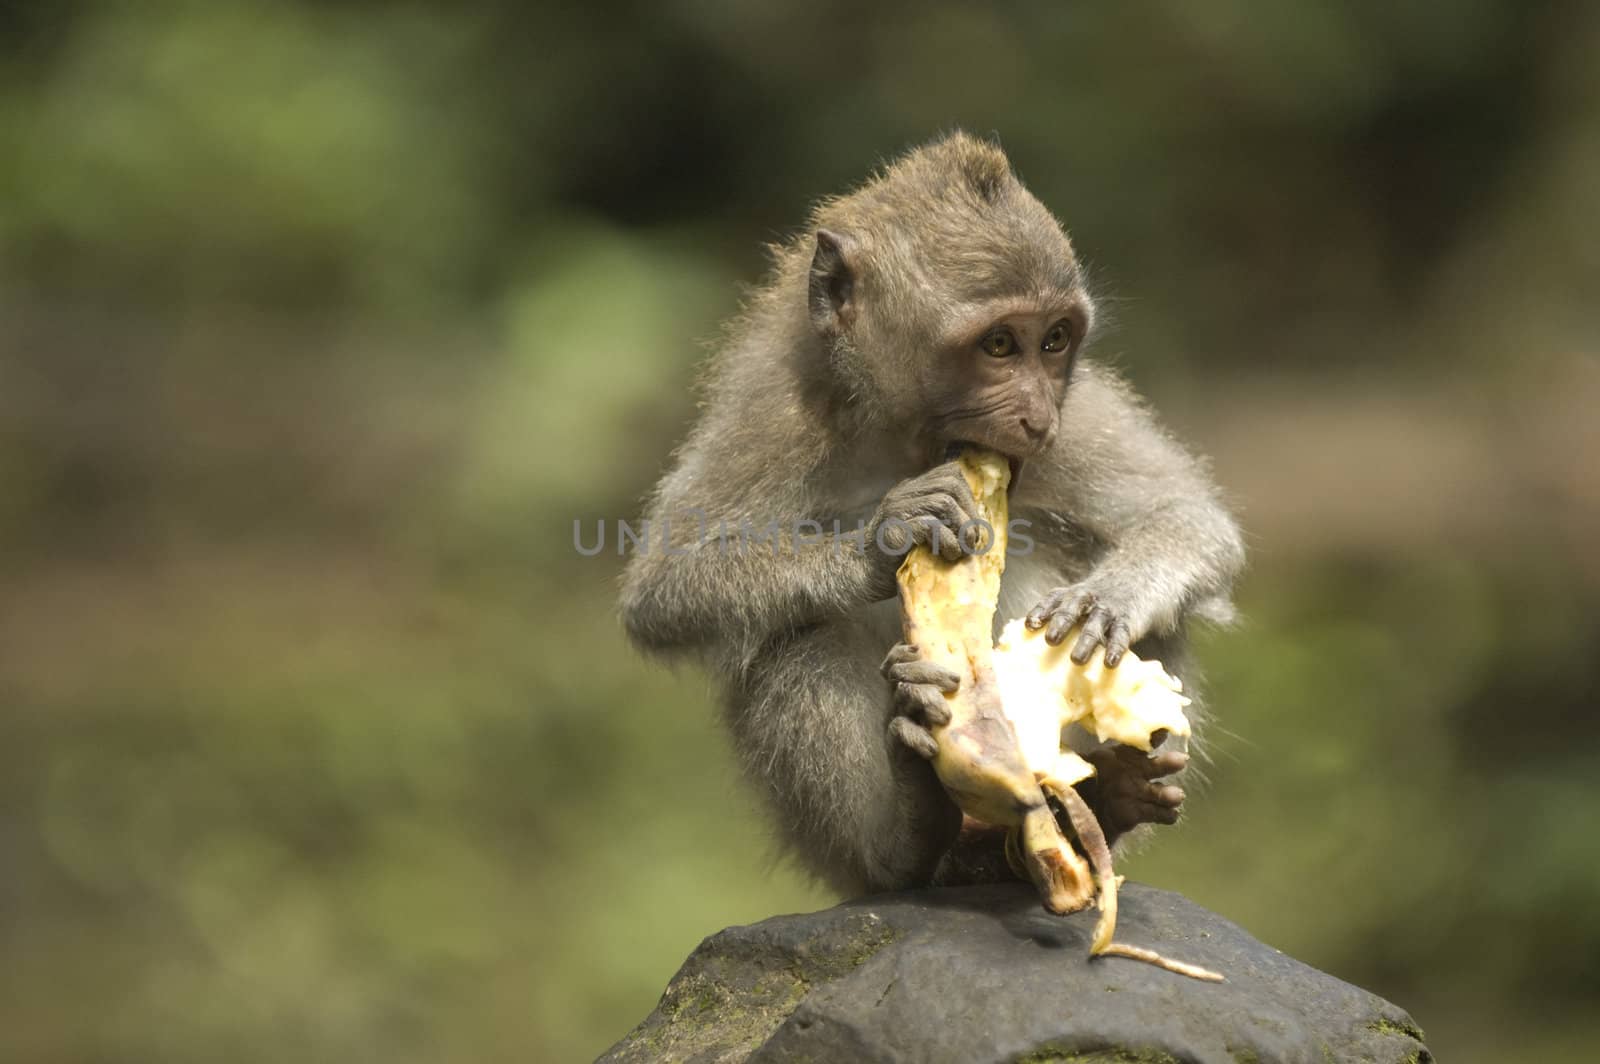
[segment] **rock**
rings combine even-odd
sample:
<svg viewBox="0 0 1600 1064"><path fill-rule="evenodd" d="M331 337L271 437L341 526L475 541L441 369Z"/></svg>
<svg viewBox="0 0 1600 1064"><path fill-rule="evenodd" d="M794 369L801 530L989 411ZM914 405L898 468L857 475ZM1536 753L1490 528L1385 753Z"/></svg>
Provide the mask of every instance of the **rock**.
<svg viewBox="0 0 1600 1064"><path fill-rule="evenodd" d="M1397 1006L1268 948L1232 923L1170 892L1129 883L1122 890L1117 939L1224 973L1225 984L1201 982L1124 958L1087 959L1094 910L1063 917L1044 912L1030 888L1021 883L926 890L865 898L812 914L777 917L710 936L685 962L648 1018L600 1059L605 1062L926 1062L1196 1062L1426 1062L1432 1059L1412 1018Z"/></svg>

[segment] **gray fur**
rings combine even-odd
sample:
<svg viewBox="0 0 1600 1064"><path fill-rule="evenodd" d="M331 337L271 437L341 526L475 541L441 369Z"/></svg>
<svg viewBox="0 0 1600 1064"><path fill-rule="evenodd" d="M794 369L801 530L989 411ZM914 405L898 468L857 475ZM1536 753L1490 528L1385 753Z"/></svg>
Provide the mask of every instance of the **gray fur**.
<svg viewBox="0 0 1600 1064"><path fill-rule="evenodd" d="M926 884L954 839L961 819L925 760L892 733L896 701L878 666L901 635L890 558L831 533L931 509L930 498L949 493L938 471L940 438L928 419L958 399L940 392L930 360L973 310L1004 299L1065 309L1083 337L1094 315L1071 244L1051 214L1018 182L998 147L957 133L910 153L852 194L821 202L804 232L774 250L773 275L751 299L706 370L703 412L648 505L653 527L672 519L674 555L655 549L634 555L623 578L622 617L634 643L653 652L693 654L718 676L743 769L772 806L782 837L806 867L846 894ZM1164 661L1178 658L1187 617L1227 618L1230 585L1244 558L1240 538L1202 464L1166 434L1127 387L1102 367L1080 361L1053 401L1061 412L1046 445L1029 455L1012 498L1013 515L1033 521L1034 553L1008 558L998 616L1023 616L1053 589L1076 584ZM738 550L739 529L817 520L827 532L822 541L780 550ZM967 425L1015 436L1012 414L1001 409ZM697 542L693 510L705 515L711 542ZM725 550L715 539L719 527L731 533Z"/></svg>

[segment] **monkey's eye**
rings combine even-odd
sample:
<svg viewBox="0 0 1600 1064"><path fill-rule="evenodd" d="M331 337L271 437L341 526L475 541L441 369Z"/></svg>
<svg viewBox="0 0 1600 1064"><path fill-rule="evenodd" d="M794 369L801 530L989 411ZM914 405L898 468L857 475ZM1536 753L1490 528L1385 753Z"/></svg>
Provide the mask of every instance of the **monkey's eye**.
<svg viewBox="0 0 1600 1064"><path fill-rule="evenodd" d="M1070 344L1072 337L1070 323L1063 321L1052 326L1045 338L1042 349L1047 352L1059 352L1065 350Z"/></svg>
<svg viewBox="0 0 1600 1064"><path fill-rule="evenodd" d="M990 333L980 342L980 346L987 355L998 358L1005 358L1018 353L1019 347L1012 333L1008 330L1001 329Z"/></svg>

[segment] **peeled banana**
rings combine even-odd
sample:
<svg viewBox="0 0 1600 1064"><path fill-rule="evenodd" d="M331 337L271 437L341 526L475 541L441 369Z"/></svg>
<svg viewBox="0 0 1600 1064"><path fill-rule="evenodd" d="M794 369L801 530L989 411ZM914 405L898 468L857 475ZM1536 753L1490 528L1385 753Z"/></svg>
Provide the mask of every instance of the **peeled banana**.
<svg viewBox="0 0 1600 1064"><path fill-rule="evenodd" d="M1035 885L1047 910L1064 914L1082 909L1098 897L1101 911L1091 942L1091 955L1114 954L1141 959L1196 978L1221 981L1219 974L1113 941L1118 883L1100 824L1072 785L1094 774L1094 767L1064 743L1064 730L1076 725L1096 737L1150 750L1157 731L1184 738L1190 733L1181 686L1157 661L1142 661L1129 652L1114 669L1105 667L1101 649L1082 667L1070 660L1071 638L1053 647L1018 619L1006 624L997 644L991 636L1005 562L1009 465L1002 455L970 448L958 459L987 528L977 550L948 563L921 545L911 550L897 572L906 641L918 647L920 656L957 672L960 687L946 696L952 720L931 728L939 748L932 763L942 783L968 817L1008 829L1007 854ZM1055 797L1066 813L1083 854L1079 854L1046 799Z"/></svg>

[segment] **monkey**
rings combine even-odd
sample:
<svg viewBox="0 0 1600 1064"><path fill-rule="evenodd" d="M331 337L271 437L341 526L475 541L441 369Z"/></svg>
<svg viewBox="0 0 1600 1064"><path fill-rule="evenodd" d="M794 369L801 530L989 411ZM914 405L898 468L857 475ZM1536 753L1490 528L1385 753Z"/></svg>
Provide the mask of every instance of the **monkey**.
<svg viewBox="0 0 1600 1064"><path fill-rule="evenodd" d="M1026 522L1032 549L1008 556L996 620L1022 615L1054 645L1077 631L1070 655L1083 664L1100 647L1110 667L1132 646L1180 671L1189 620L1229 621L1231 586L1245 559L1241 536L1203 462L1176 442L1119 376L1081 355L1097 320L1085 272L1061 223L1022 183L998 144L957 131L908 151L849 193L820 200L803 229L770 249L772 270L729 326L702 373L702 411L646 505L646 521L665 530L655 548L633 552L621 577L620 616L631 642L651 654L696 660L716 677L739 762L774 814L779 842L807 870L845 896L1006 875L993 835L963 818L928 764L946 692L960 681L902 642L894 572L913 543L952 559L969 548L975 503L952 455L965 445L993 448L1012 463L1011 513ZM1080 788L1114 840L1145 824L1176 822L1185 792L1171 781L1189 760L1182 750L1087 749L1098 773Z"/></svg>

